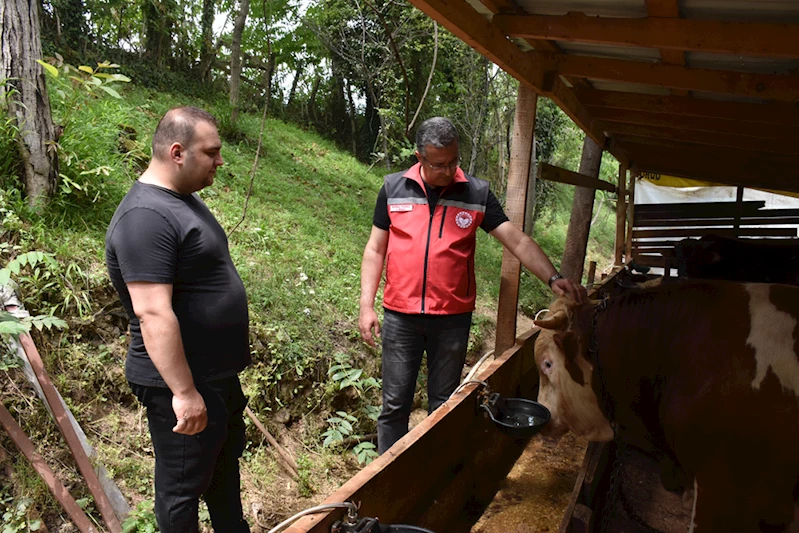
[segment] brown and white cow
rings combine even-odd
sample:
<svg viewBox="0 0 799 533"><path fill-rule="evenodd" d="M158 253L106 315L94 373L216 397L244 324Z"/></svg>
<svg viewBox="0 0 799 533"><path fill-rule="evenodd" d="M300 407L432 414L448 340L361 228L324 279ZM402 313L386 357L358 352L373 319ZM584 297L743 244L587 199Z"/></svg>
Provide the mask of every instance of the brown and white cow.
<svg viewBox="0 0 799 533"><path fill-rule="evenodd" d="M695 481L697 492L694 523L697 533L764 532L793 531L799 484L799 288L782 285L694 281L631 292L608 300L602 310L595 301L580 305L562 297L556 301L545 318L534 323L543 328L535 344L535 356L540 376L539 401L552 411L549 434L562 434L569 430L596 442L614 439L607 413L613 413L621 438L648 439ZM595 350L589 350L593 318L596 313Z"/></svg>

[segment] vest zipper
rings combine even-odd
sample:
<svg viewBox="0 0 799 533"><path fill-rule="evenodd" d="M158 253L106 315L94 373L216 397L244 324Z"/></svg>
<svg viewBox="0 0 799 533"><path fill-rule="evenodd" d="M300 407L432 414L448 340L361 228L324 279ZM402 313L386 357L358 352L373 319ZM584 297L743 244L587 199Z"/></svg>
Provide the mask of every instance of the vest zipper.
<svg viewBox="0 0 799 533"><path fill-rule="evenodd" d="M422 298L421 313L424 314L425 312L426 286L427 282L428 266L430 239L432 231L432 226L434 213L431 213L429 219L428 232L425 253L424 266L423 277Z"/></svg>
<svg viewBox="0 0 799 533"><path fill-rule="evenodd" d="M443 236L443 232L444 224L446 216L447 208L449 206L445 206L443 211L441 223L440 227L439 236L437 237L442 238Z"/></svg>

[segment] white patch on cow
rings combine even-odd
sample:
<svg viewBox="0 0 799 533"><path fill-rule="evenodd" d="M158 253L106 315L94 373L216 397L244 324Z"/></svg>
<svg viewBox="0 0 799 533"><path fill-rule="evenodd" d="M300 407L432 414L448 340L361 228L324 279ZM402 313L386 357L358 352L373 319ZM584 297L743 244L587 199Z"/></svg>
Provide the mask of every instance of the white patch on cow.
<svg viewBox="0 0 799 533"><path fill-rule="evenodd" d="M770 284L745 284L746 289L750 296L749 307L751 322L750 332L746 343L755 350L756 374L751 384L753 389L758 391L770 368L779 380L784 390L789 390L799 397L799 361L794 350L795 342L794 336L797 320L789 314L780 310L769 300Z"/></svg>
<svg viewBox="0 0 799 533"><path fill-rule="evenodd" d="M697 504L698 496L698 484L695 478L694 481L694 494L690 525L688 533L692 533L698 529L695 521Z"/></svg>

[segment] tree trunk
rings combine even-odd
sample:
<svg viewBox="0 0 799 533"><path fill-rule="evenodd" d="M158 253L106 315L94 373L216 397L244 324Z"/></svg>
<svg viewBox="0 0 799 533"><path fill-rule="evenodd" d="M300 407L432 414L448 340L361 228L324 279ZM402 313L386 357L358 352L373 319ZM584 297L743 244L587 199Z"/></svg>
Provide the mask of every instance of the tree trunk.
<svg viewBox="0 0 799 533"><path fill-rule="evenodd" d="M56 189L58 173L58 161L56 151L51 143L56 140L43 69L35 60L42 57L39 17L39 0L3 0L0 4L0 55L3 64L0 73L0 101L6 100L10 116L21 132L18 141L23 167L22 179L29 206L38 207L45 205Z"/></svg>
<svg viewBox="0 0 799 533"><path fill-rule="evenodd" d="M291 86L286 105L286 111L290 110L293 104L296 93L297 86L302 76L304 67L302 61L298 61L297 65L294 78Z"/></svg>
<svg viewBox="0 0 799 533"><path fill-rule="evenodd" d="M331 58L331 80L332 84L330 96L330 104L329 111L331 115L332 129L332 135L334 139L341 146L345 145L347 140L348 132L350 128L347 109L347 105L344 84L344 77L341 70L341 60L334 54Z"/></svg>
<svg viewBox="0 0 799 533"><path fill-rule="evenodd" d="M273 88L273 78L276 67L276 52L270 52L268 60L267 67L266 71L264 72L264 76L267 105L268 106L270 100L271 100Z"/></svg>
<svg viewBox="0 0 799 533"><path fill-rule="evenodd" d="M356 116L356 112L349 79L345 83L346 94L349 108L350 123L352 140L352 148L353 156L357 158L357 135Z"/></svg>
<svg viewBox="0 0 799 533"><path fill-rule="evenodd" d="M239 111L239 92L241 79L240 79L242 67L241 54L241 48L242 36L249 9L250 0L241 0L239 11L236 17L232 38L231 51L230 86L229 100L232 108L231 115L231 122L237 122Z"/></svg>
<svg viewBox="0 0 799 533"><path fill-rule="evenodd" d="M142 13L145 25L145 46L146 56L150 58L158 67L163 67L170 54L171 30L172 29L171 14L168 9L175 6L166 1L161 10L155 4L153 0L143 0L142 9Z"/></svg>
<svg viewBox="0 0 799 533"><path fill-rule="evenodd" d="M527 189L527 201L524 221L524 231L528 236L533 237L536 196L537 166L537 149L534 135L533 139Z"/></svg>
<svg viewBox="0 0 799 533"><path fill-rule="evenodd" d="M483 91L481 95L481 100L477 120L477 125L476 130L471 140L471 153L468 171L469 175L474 175L479 149L479 143L481 138L486 114L489 86L489 70L490 64L488 58L483 58L484 71L483 74Z"/></svg>
<svg viewBox="0 0 799 533"><path fill-rule="evenodd" d="M318 125L318 120L316 108L316 98L320 84L322 80L321 76L317 74L312 89L309 99L309 107L310 117L315 125Z"/></svg>
<svg viewBox="0 0 799 533"><path fill-rule="evenodd" d="M561 267L561 274L577 283L581 282L583 272L595 195L595 188L575 187L572 211L568 229L565 249ZM593 177L598 178L602 155L602 149L586 135L584 142L579 173Z"/></svg>
<svg viewBox="0 0 799 533"><path fill-rule="evenodd" d="M201 23L201 32L202 38L200 54L200 63L201 79L205 82L210 81L210 68L207 68L215 56L213 38L213 23L215 11L215 0L203 0Z"/></svg>

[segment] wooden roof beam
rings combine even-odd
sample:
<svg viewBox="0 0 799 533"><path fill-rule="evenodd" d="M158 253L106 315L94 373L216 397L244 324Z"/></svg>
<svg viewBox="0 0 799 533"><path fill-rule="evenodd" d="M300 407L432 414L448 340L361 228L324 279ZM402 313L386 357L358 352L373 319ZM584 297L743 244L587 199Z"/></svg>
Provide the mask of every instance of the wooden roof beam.
<svg viewBox="0 0 799 533"><path fill-rule="evenodd" d="M501 14L494 17L493 24L506 35L513 37L652 48L685 51L697 51L726 54L773 57L799 58L799 24L781 24L750 22L733 22L712 20L669 18L634 18L589 17L581 13L571 13L563 16Z"/></svg>
<svg viewBox="0 0 799 533"><path fill-rule="evenodd" d="M608 108L590 108L591 115L594 119L604 122L610 122L691 131L713 132L747 137L784 140L789 139L799 141L799 125L786 126L771 124L738 121L732 118L728 119L674 115L635 110Z"/></svg>
<svg viewBox="0 0 799 533"><path fill-rule="evenodd" d="M551 53L537 52L523 52L464 0L411 0L411 3L480 53L487 57L501 68L542 95L552 98L576 124L601 146L605 146L607 140L601 132L593 127L591 116L578 100L573 90L566 86L552 71ZM618 160L627 160L624 152L615 148L610 151Z"/></svg>
<svg viewBox="0 0 799 533"><path fill-rule="evenodd" d="M411 0L414 5L460 39L517 79L540 93L545 70L542 64L529 57L529 53L521 50L464 0Z"/></svg>
<svg viewBox="0 0 799 533"><path fill-rule="evenodd" d="M579 101L593 113L596 108L618 109L662 113L677 116L687 116L726 119L733 119L740 121L759 123L777 124L794 127L799 126L799 106L780 102L771 102L763 104L700 99L691 97L652 95L612 91L586 90L577 90Z"/></svg>
<svg viewBox="0 0 799 533"><path fill-rule="evenodd" d="M529 52L530 59L538 64L549 65L561 75L659 86L669 88L703 91L793 102L799 101L799 76L751 73L746 73L709 69L701 69L624 60L548 53L544 52Z"/></svg>
<svg viewBox="0 0 799 533"><path fill-rule="evenodd" d="M676 18L680 18L678 0L645 0L647 11L649 17ZM685 54L683 51L670 49L659 49L662 62L666 64L685 66ZM683 89L670 89L671 94L682 96L687 96L690 92Z"/></svg>

